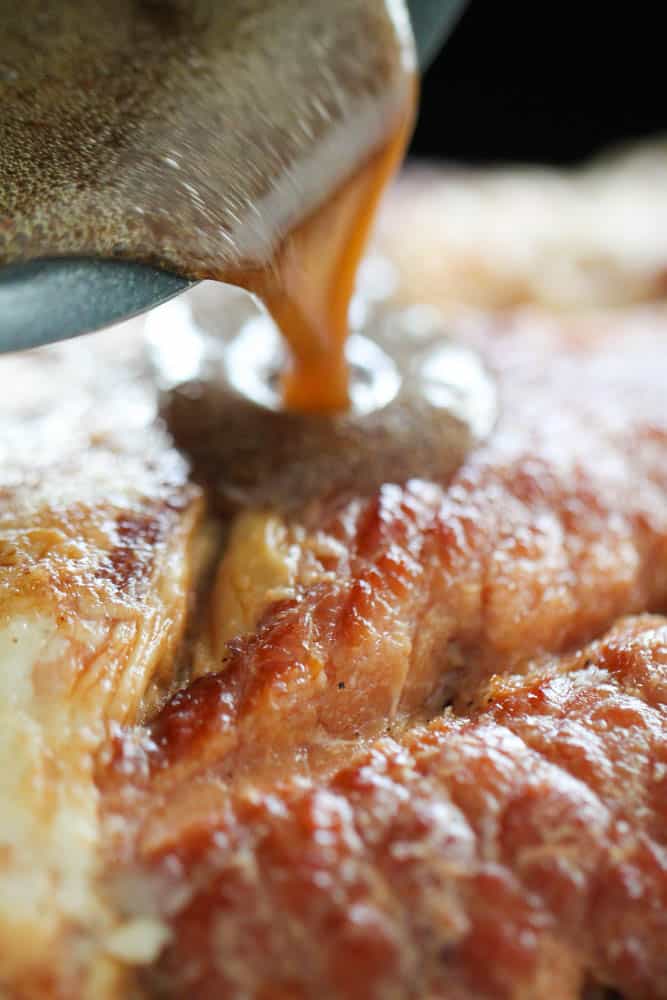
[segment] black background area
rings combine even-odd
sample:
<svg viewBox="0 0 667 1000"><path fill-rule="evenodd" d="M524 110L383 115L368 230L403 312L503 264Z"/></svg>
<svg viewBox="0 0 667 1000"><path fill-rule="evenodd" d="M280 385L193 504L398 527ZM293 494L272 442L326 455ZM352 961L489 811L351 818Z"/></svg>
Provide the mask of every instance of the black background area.
<svg viewBox="0 0 667 1000"><path fill-rule="evenodd" d="M412 154L471 162L514 161L573 163L607 146L667 131L667 6L660 2L615 3L586 0L559 3L548 0L471 0L451 37L423 80L420 115L412 146Z"/></svg>

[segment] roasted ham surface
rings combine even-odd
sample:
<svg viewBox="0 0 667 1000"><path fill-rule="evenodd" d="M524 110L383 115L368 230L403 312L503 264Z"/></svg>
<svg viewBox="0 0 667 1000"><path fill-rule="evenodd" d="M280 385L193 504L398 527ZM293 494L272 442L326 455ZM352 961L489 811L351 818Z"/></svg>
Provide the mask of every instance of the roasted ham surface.
<svg viewBox="0 0 667 1000"><path fill-rule="evenodd" d="M332 774L298 777L285 768L281 779L222 785L211 769L167 799L176 817L179 798L184 812L156 837L154 812L162 809L163 784L151 787L122 894L128 906L166 919L172 937L159 962L143 976L149 995L216 997L436 998L579 997L592 982L612 986L630 998L667 996L667 868L664 857L667 822L667 621L661 617L625 619L604 638L574 655L549 662L529 676L495 678L465 714L448 710L428 723L381 737ZM169 774L172 764L159 723L138 769L141 776L152 753ZM207 817L192 825L182 818L201 799L207 800Z"/></svg>
<svg viewBox="0 0 667 1000"><path fill-rule="evenodd" d="M109 891L127 920L157 919L169 929L170 945L140 979L149 995L220 997L580 997L594 983L637 997L666 995L667 808L663 618L630 618L593 646L623 614L664 610L667 598L667 440L662 389L664 321L658 312L564 324L530 315L498 323L480 322L460 332L484 354L502 389L498 428L448 482L387 483L370 496L308 502L302 513L239 514L211 592L209 650L205 673L181 689L142 730L119 732L100 775L106 812ZM230 605L229 588L250 613L245 633L216 648L217 608ZM253 580L267 579L266 601L244 597L241 565ZM202 418L203 468L216 468ZM254 536L254 564L241 547ZM274 592L280 558L289 564Z"/></svg>
<svg viewBox="0 0 667 1000"><path fill-rule="evenodd" d="M500 393L497 425L457 466L433 460L421 476L377 459L368 440L368 476L345 477L345 452L308 478L297 439L288 472L262 457L262 425L222 422L218 384L198 378L175 387L143 345L141 324L0 362L0 914L0 998L9 1000L159 998L389 1000L501 998L667 997L667 506L666 311L658 305L558 318L539 305L506 313L451 312L442 329L479 353ZM245 453L262 490L229 492Z"/></svg>
<svg viewBox="0 0 667 1000"><path fill-rule="evenodd" d="M100 869L99 795L94 782L95 758L106 743L110 721L132 726L140 720L153 688L172 681L174 660L183 631L191 582L193 534L201 515L201 491L188 481L186 464L158 428L151 427L151 400L129 367L115 361L102 338L96 345L76 351L74 345L2 360L0 536L0 996L27 998L123 996L123 975L107 949L118 920L96 887Z"/></svg>

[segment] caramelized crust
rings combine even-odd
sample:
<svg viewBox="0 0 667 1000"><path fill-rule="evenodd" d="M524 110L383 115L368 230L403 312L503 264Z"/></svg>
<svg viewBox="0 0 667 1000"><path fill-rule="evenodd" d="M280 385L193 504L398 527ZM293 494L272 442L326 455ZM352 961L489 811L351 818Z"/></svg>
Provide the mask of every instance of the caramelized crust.
<svg viewBox="0 0 667 1000"><path fill-rule="evenodd" d="M99 796L94 783L94 762L112 721L130 726L142 718L152 685L171 677L175 652L183 629L189 592L191 539L202 512L199 490L187 482L186 466L160 433L146 426L152 412L131 374L108 360L104 372L87 371L85 347L74 356L70 346L4 362L8 385L0 411L3 427L3 486L0 502L0 966L0 995L30 998L107 997L122 989L123 972L103 945L118 920L98 889ZM80 377L70 386L70 363L76 358ZM53 395L66 393L54 415Z"/></svg>
<svg viewBox="0 0 667 1000"><path fill-rule="evenodd" d="M547 663L535 676L498 678L469 714L447 713L425 726L378 740L353 763L327 776L285 777L264 787L250 781L232 789L203 783L196 794L209 797L210 822L166 846L138 836L125 903L163 916L172 931L171 943L145 981L151 995L217 997L435 998L578 997L588 976L635 997L659 997L667 994L667 869L665 862L667 819L667 623L646 617L624 621L605 638L575 656Z"/></svg>
<svg viewBox="0 0 667 1000"><path fill-rule="evenodd" d="M665 993L664 940L664 632L660 619L629 622L587 653L569 655L627 613L664 609L667 596L667 433L663 400L664 316L648 311L564 325L532 314L459 326L456 335L481 350L500 387L502 403L498 428L449 481L391 483L357 496L330 494L284 511L248 510L237 515L212 588L194 579L201 498L163 430L153 425L154 391L126 359L116 369L106 357L102 387L93 364L54 422L52 393L65 384L71 346L41 355L49 373L40 398L37 359L16 359L34 374L32 410L8 399L2 518L3 725L0 983L9 997L121 997L139 983L147 996L367 997L575 997L591 980L640 998ZM190 592L204 592L191 645L181 646ZM154 680L182 688L156 713ZM186 653L203 675L190 681L179 673ZM229 593L244 599L230 612Z"/></svg>
<svg viewBox="0 0 667 1000"><path fill-rule="evenodd" d="M667 525L666 433L662 386L664 321L658 312L568 326L530 316L463 329L461 335L480 347L499 380L503 401L500 423L486 445L472 454L450 483L387 484L371 496L325 500L284 516L291 532L289 593L275 600L272 576L257 624L231 642L223 660L177 694L144 730L120 734L101 776L108 818L109 891L127 920L160 918L172 943L141 979L149 995L219 997L577 997L592 980L636 997L664 995L667 985L663 948L666 921L664 643L663 619L629 620L599 644L569 656L628 612L665 608Z"/></svg>
<svg viewBox="0 0 667 1000"><path fill-rule="evenodd" d="M0 492L0 991L1 1000L123 1000L133 996L236 1000L422 1000L568 1000L611 987L629 1000L667 996L667 675L667 419L664 402L666 314L657 308L558 320L535 310L451 320L446 332L480 352L500 391L500 416L494 432L455 469L407 477L398 464L382 477L349 475L341 449L305 484L298 442L289 469L271 460L254 468L263 489L229 503L220 485L243 450L230 450L190 384L169 395L159 420L155 380L148 378L137 324L79 343L2 361ZM187 395L202 421L184 435L174 415Z"/></svg>
<svg viewBox="0 0 667 1000"><path fill-rule="evenodd" d="M573 335L555 324L520 321L504 329L488 325L476 337L496 371L504 397L501 421L487 445L473 453L448 485L418 481L384 485L371 496L312 504L287 520L292 532L286 592L276 601L271 577L263 599L254 593L253 626L207 664L214 674L180 693L153 725L152 738L164 749L166 786L185 783L215 760L216 773L227 780L286 765L307 771L396 725L431 717L452 699L463 705L491 673L521 670L539 657L577 646L609 627L620 614L664 608L667 597L667 475L663 461L667 441L662 394L663 321L647 315L618 323L607 317L601 343L575 346ZM263 579L259 561L251 567L254 581ZM216 592L211 614L214 618L221 596ZM268 554L272 574L278 553ZM192 820L191 810L182 810L183 822Z"/></svg>

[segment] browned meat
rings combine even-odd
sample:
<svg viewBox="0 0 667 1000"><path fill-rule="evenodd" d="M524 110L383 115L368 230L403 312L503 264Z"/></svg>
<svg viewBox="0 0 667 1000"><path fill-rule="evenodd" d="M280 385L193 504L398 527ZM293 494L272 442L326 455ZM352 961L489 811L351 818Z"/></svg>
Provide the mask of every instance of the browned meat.
<svg viewBox="0 0 667 1000"><path fill-rule="evenodd" d="M144 731L121 732L101 775L108 821L108 891L126 920L156 919L171 933L171 944L140 978L149 995L213 997L452 998L578 997L594 981L631 997L667 996L667 800L666 629L661 618L627 620L598 645L584 646L626 613L666 607L667 443L662 384L662 324L646 315L604 324L605 335L526 320L473 334L499 378L503 397L501 422L486 446L472 454L451 482L386 485L369 497L322 502L288 514L271 556L293 560L277 600L272 584L238 607L253 607L247 630L205 663L210 671L179 692ZM227 599L238 538L232 537L218 585Z"/></svg>
<svg viewBox="0 0 667 1000"><path fill-rule="evenodd" d="M140 829L123 898L167 921L173 934L171 944L143 982L160 996L234 997L413 998L577 997L589 977L637 997L664 997L667 987L667 620L647 617L625 620L604 639L573 657L549 662L537 676L494 680L468 715L448 713L407 733L379 739L353 763L325 777L292 777L287 766L283 778L265 785L250 782L229 791L210 773L169 803L177 816L205 797L208 814L173 842L156 841L151 818Z"/></svg>
<svg viewBox="0 0 667 1000"><path fill-rule="evenodd" d="M504 399L500 423L486 446L475 451L448 485L414 480L404 485L386 484L369 496L312 505L286 520L287 543L269 553L274 562L290 559L296 567L276 601L272 584L265 584L256 539L244 558L261 587L253 619L206 666L214 674L179 694L155 724L154 736L169 759L169 784L189 779L212 761L227 780L266 767L313 767L394 725L431 717L453 698L462 704L491 673L520 670L538 657L578 646L610 626L620 614L664 608L667 601L667 439L662 386L663 332L646 318L636 328L607 320L607 335L597 347L575 348L561 327L486 329L482 347L497 370ZM215 620L222 597L214 592L210 616ZM234 537L225 559L233 561Z"/></svg>
<svg viewBox="0 0 667 1000"><path fill-rule="evenodd" d="M415 453L408 448L422 417L402 426L390 449L357 428L352 470L347 447L331 450L332 464L307 462L297 438L263 458L285 423L223 421L207 395L187 385L169 395L157 421L157 398L136 327L2 362L0 458L0 995L3 1000L122 1000L135 996L235 1000L487 1000L597 997L611 988L628 1000L667 997L667 707L667 426L664 310L631 310L562 321L535 311L451 321L448 333L480 351L500 390L499 421L491 436L464 458L440 441L435 413Z"/></svg>
<svg viewBox="0 0 667 1000"><path fill-rule="evenodd" d="M69 1000L81 996L122 996L121 976L103 944L118 920L97 889L100 833L99 798L94 779L96 755L107 745L109 723L136 724L163 683L171 685L175 658L186 622L194 563L193 546L203 506L199 490L188 481L188 468L159 429L146 426L152 410L131 372L99 352L87 358L85 347L66 345L58 349L2 359L3 389L0 400L0 806L0 997L12 1000Z"/></svg>

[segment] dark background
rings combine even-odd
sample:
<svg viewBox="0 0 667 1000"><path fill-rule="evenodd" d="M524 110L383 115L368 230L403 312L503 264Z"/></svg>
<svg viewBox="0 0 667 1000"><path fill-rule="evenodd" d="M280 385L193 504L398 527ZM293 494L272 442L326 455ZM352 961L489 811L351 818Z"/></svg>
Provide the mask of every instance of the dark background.
<svg viewBox="0 0 667 1000"><path fill-rule="evenodd" d="M424 77L420 115L412 147L413 155L447 158L467 162L518 161L574 163L611 144L667 131L667 31L664 27L667 5L660 2L620 2L593 0L565 0L471 0L448 42Z"/></svg>

